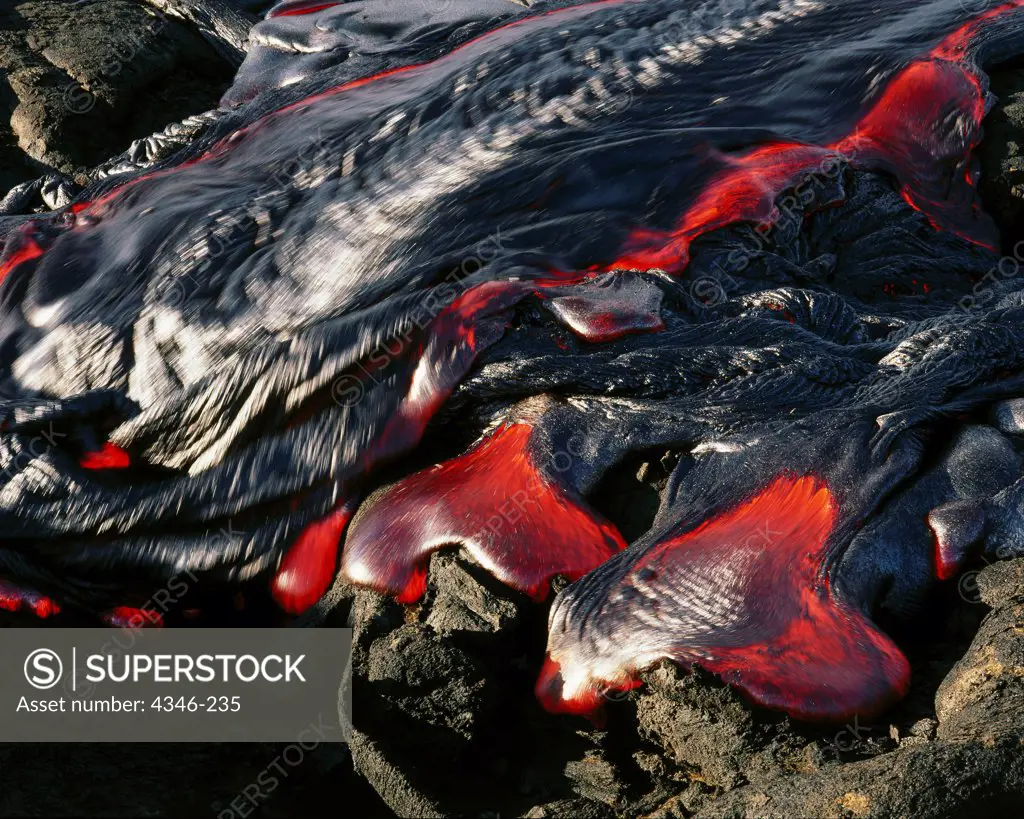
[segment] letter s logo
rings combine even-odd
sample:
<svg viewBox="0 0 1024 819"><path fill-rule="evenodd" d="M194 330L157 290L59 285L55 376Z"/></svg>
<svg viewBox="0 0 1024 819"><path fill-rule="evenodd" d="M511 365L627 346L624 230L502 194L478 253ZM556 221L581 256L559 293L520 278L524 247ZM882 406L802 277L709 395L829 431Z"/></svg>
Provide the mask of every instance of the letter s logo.
<svg viewBox="0 0 1024 819"><path fill-rule="evenodd" d="M31 652L26 659L24 666L25 679L35 688L43 690L51 688L59 682L63 672L62 662L57 654L52 649L42 648Z"/></svg>

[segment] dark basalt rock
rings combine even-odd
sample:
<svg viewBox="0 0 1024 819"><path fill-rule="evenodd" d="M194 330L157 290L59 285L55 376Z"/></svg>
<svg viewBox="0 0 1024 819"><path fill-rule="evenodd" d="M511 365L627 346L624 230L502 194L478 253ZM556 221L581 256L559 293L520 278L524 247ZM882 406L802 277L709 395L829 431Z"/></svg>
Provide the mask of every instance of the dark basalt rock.
<svg viewBox="0 0 1024 819"><path fill-rule="evenodd" d="M697 812L698 817L784 817L797 815L885 817L890 816L938 817L959 815L992 816L1015 815L1024 796L1024 727L1020 719L1024 702L1024 561L1017 560L985 568L977 577L982 603L992 607L965 655L941 683L934 699L938 730L931 736L935 721L929 720L907 736L898 735L898 748L872 759L843 765L832 765L812 774L776 776L766 782L739 788Z"/></svg>
<svg viewBox="0 0 1024 819"><path fill-rule="evenodd" d="M0 191L50 170L81 178L84 171L124 149L134 139L148 135L184 117L215 107L220 95L230 82L232 69L190 24L134 0L70 3L59 0L36 0L0 6Z"/></svg>
<svg viewBox="0 0 1024 819"><path fill-rule="evenodd" d="M519 684L540 659L530 650L532 633L540 628L536 609L457 555L444 553L432 558L426 599L417 607L403 607L364 590L348 599L357 636L354 759L356 769L399 816L512 814L533 817L650 815L659 817L946 816L969 810L980 816L998 816L1024 796L1024 724L1024 560L999 563L967 575L960 585L965 597L939 607L943 627L916 651L911 651L916 685L907 700L883 719L818 729L752 708L710 674L684 672L666 662L645 673L639 690L609 697L601 730L581 719L557 719L545 714ZM986 607L991 607L961 660L949 666Z"/></svg>
<svg viewBox="0 0 1024 819"><path fill-rule="evenodd" d="M1020 717L1024 710L1024 561L1017 560L990 566L976 576L981 601L994 609L982 623L968 653L959 661L942 683L936 695L936 712L939 723L937 735L940 740L950 742L980 741L983 745L992 745L1004 740L1023 740L1024 730Z"/></svg>
<svg viewBox="0 0 1024 819"><path fill-rule="evenodd" d="M355 631L353 707L355 717L353 751L356 768L399 815L475 815L494 811L519 813L548 798L573 796L573 788L563 772L585 748L574 728L543 712L527 692L541 653L536 639L544 633L544 609L504 587L458 554L440 553L431 560L427 597L421 605L406 608L369 591L358 591L351 602L351 621Z"/></svg>
<svg viewBox="0 0 1024 819"><path fill-rule="evenodd" d="M979 189L987 209L996 221L1002 235L1004 251L1012 255L1014 246L1024 237L1024 67L1013 65L992 74L991 91L1001 100L985 120L986 139L978 149L983 173Z"/></svg>

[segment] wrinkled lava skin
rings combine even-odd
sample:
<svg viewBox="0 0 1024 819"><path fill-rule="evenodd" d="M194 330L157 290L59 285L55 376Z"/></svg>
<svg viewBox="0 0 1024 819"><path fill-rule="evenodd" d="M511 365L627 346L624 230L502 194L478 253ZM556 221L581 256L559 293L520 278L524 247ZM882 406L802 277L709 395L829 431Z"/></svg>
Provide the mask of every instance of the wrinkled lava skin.
<svg viewBox="0 0 1024 819"><path fill-rule="evenodd" d="M543 601L557 575L575 581L554 598L538 697L551 710L588 714L660 659L708 668L760 704L810 720L876 713L906 692L908 663L874 618L913 619L934 584L949 580L979 550L995 557L1024 551L1019 433L1004 405L1024 390L1024 296L1019 277L997 276L999 235L975 196L981 123L990 101L983 67L1024 51L1024 2L1005 2L969 19L960 0L830 4L809 0L692 5L671 0L512 3L508 1L291 3L279 3L252 32L248 54L211 130L167 160L98 181L65 211L0 219L1 606L48 616L83 607L116 624L140 618L124 601L144 599L182 572L225 594L257 585L293 615L313 607L337 576L411 602L424 594L430 553L458 546L510 587ZM652 528L630 545L592 503L597 486L633 455L671 448L680 458Z"/></svg>

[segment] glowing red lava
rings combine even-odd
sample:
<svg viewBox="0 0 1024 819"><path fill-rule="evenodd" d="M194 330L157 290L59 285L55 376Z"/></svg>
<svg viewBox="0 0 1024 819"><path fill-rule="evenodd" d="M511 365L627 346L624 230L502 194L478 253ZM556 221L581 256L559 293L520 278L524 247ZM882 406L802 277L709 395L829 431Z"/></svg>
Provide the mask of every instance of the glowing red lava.
<svg viewBox="0 0 1024 819"><path fill-rule="evenodd" d="M425 591L426 567L431 554L447 545L458 545L502 582L541 601L549 594L551 579L558 574L575 580L623 548L625 544L614 526L600 517L569 489L559 484L536 463L530 446L531 428L528 423L515 423L499 428L461 456L403 479L367 500L349 531L341 569L349 580L393 595L403 603L418 599Z"/></svg>
<svg viewBox="0 0 1024 819"><path fill-rule="evenodd" d="M826 548L839 512L830 490L815 477L779 477L752 499L648 550L616 587L629 590L630 610L649 609L654 613L638 626L625 611L607 604L593 611L591 627L615 633L619 638L583 654L571 640L563 645L553 630L548 658L535 689L543 705L550 711L587 714L602 706L604 692L635 687L638 673L661 659L703 666L760 704L803 719L832 720L877 712L903 695L909 682L909 665L897 647L863 615L837 597L823 571Z"/></svg>

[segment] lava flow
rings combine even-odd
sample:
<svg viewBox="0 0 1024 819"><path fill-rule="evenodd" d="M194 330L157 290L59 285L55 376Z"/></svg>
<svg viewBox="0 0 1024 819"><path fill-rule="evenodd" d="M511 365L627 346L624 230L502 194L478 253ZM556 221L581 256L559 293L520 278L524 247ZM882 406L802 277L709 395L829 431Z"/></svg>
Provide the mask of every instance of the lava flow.
<svg viewBox="0 0 1024 819"><path fill-rule="evenodd" d="M453 547L511 590L539 602L567 580L551 607L549 647L537 693L550 710L590 714L606 692L639 686L651 665L665 660L711 670L760 705L823 721L879 711L907 690L908 663L873 618L908 618L975 553L992 553L1015 525L1005 494L1019 473L1016 431L988 425L998 403L1023 391L1024 321L1019 276L976 290L997 268L998 230L977 202L978 149L988 100L985 55L1024 53L1023 0L969 18L947 0L737 2L696 12L675 0L440 4L428 14L416 3L324 3L282 1L253 30L247 55L208 128L156 162L132 156L100 174L62 211L0 216L0 486L2 607L49 616L80 608L116 624L134 618L134 601L188 570L207 594L265 596L291 616L329 605L335 579L430 607L431 555ZM978 475L976 458L1006 466ZM950 430L975 429L951 445Z"/></svg>
<svg viewBox="0 0 1024 819"><path fill-rule="evenodd" d="M635 673L664 658L688 665L697 663L735 685L753 701L804 719L839 719L875 713L904 694L909 683L909 664L894 644L855 609L837 598L821 568L826 543L835 526L837 509L828 487L809 476L798 478L780 477L750 500L711 519L691 531L648 547L591 613L588 631L577 641L567 610L579 604L570 590L553 609L548 661L537 685L537 694L549 710L588 713L600 708L606 691L636 686ZM587 590L589 606L595 604L593 588Z"/></svg>

